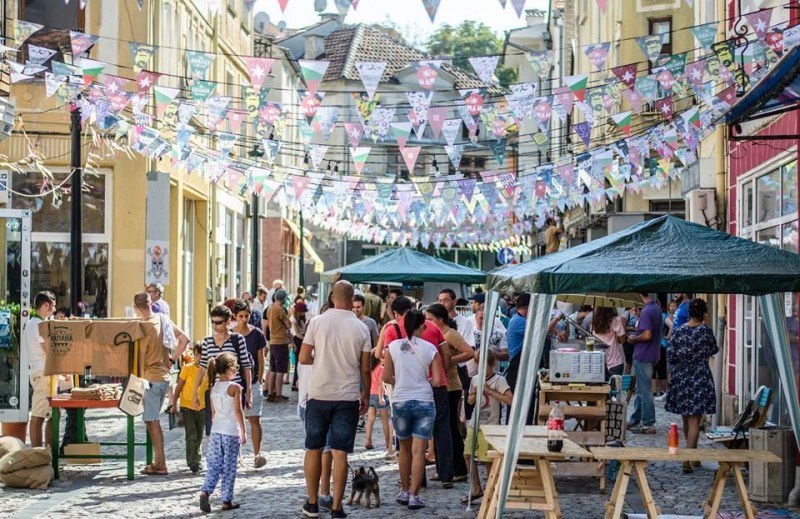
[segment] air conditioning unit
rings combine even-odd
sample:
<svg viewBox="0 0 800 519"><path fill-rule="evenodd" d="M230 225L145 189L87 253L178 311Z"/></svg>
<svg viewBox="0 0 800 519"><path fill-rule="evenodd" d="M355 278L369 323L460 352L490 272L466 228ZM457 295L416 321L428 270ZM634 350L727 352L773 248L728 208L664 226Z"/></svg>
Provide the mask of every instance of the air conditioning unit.
<svg viewBox="0 0 800 519"><path fill-rule="evenodd" d="M712 189L695 189L688 193L685 198L687 207L686 213L689 221L707 226L712 225L716 222L716 206L715 191Z"/></svg>

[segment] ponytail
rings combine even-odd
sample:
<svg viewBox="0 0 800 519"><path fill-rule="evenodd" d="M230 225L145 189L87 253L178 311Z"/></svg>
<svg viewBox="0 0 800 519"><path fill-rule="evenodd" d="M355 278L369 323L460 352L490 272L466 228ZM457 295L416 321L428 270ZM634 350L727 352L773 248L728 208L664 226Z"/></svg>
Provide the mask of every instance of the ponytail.
<svg viewBox="0 0 800 519"><path fill-rule="evenodd" d="M453 329L457 329L457 323L449 315L449 313L443 305L438 303L434 303L427 307L427 312L434 316L435 318L443 320L444 324Z"/></svg>
<svg viewBox="0 0 800 519"><path fill-rule="evenodd" d="M209 359L208 368L207 367L208 384L209 388L213 387L217 379L218 375L234 370L237 364L237 358L232 353L224 352L214 358Z"/></svg>
<svg viewBox="0 0 800 519"><path fill-rule="evenodd" d="M416 310L409 310L404 317L404 325L406 336L410 341L412 339L416 330L421 326L422 326L425 320L424 314L420 311Z"/></svg>
<svg viewBox="0 0 800 519"><path fill-rule="evenodd" d="M208 364L207 371L208 383L208 387L211 388L215 384L217 376L217 363L215 358L210 358Z"/></svg>

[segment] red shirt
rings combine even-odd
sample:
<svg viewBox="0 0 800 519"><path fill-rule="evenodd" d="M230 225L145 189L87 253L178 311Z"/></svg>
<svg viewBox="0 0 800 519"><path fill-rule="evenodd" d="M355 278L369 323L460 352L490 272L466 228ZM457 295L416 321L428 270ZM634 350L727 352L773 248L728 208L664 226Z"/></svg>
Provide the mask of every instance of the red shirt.
<svg viewBox="0 0 800 519"><path fill-rule="evenodd" d="M441 352L442 344L447 347L444 336L438 327L430 321L425 320L425 329L421 336L422 339L434 345L439 352L441 363L441 383L439 387L446 387L446 372L443 362L443 356ZM393 341L398 339L397 332L398 328L401 334L400 338L404 338L407 336L404 327L403 319L396 319L397 326L393 323L389 323L386 327L384 334L384 347L388 349L388 345ZM429 378L432 378L432 374L429 372Z"/></svg>

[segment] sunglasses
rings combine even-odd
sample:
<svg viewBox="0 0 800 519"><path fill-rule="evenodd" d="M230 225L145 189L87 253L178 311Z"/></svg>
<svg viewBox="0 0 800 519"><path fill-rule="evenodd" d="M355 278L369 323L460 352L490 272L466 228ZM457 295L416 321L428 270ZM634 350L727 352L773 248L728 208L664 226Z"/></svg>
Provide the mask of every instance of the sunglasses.
<svg viewBox="0 0 800 519"><path fill-rule="evenodd" d="M217 325L221 325L226 324L226 321L222 320L213 320L213 319L211 320L212 324Z"/></svg>

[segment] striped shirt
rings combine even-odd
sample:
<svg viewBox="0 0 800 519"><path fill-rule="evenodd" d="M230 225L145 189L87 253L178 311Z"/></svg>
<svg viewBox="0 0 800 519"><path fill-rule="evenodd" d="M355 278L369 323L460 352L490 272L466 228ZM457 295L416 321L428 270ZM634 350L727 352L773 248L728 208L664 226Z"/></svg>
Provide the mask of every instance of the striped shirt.
<svg viewBox="0 0 800 519"><path fill-rule="evenodd" d="M243 369L252 369L252 365L250 361L244 337L240 334L230 334L227 340L220 346L215 343L213 335L205 338L203 342L203 347L199 365L206 370L208 366L209 359L215 358L222 353L226 352L234 354L238 358L239 370L233 380L243 387L245 387L241 375ZM234 344L234 338L238 340Z"/></svg>

